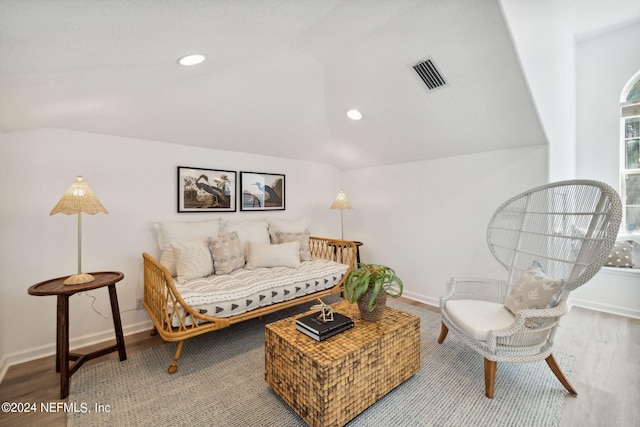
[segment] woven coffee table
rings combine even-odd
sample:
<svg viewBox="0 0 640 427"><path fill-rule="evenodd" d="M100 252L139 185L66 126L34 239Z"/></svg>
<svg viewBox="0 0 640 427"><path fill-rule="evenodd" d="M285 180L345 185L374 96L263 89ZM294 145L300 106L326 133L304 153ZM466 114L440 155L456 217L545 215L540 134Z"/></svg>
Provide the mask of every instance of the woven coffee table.
<svg viewBox="0 0 640 427"><path fill-rule="evenodd" d="M265 325L265 380L281 398L310 426L343 426L383 396L416 373L420 367L420 321L419 317L387 307L381 320L377 322L362 321L356 304L342 301L333 305L335 311L350 317L356 322L353 328L321 342L316 341L295 329L295 319L307 313L302 314Z"/></svg>

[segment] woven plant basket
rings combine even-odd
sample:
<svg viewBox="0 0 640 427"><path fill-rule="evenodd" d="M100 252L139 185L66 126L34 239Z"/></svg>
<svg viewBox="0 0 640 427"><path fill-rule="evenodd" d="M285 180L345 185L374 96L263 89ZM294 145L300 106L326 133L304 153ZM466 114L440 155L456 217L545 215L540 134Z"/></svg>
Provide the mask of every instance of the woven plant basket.
<svg viewBox="0 0 640 427"><path fill-rule="evenodd" d="M376 303L375 307L373 311L369 311L368 307L368 303L371 296L371 288L365 292L357 302L361 316L362 320L374 322L381 319L386 306L387 293L382 290L378 295L376 299Z"/></svg>

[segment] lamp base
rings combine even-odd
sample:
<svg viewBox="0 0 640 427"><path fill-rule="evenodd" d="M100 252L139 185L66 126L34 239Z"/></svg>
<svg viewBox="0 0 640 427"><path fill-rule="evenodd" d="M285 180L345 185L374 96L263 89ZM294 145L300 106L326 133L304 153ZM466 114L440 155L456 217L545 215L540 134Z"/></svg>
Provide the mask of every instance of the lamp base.
<svg viewBox="0 0 640 427"><path fill-rule="evenodd" d="M64 281L64 285L74 285L87 283L93 281L95 278L90 274L85 273L81 273L79 274L73 275L69 277Z"/></svg>

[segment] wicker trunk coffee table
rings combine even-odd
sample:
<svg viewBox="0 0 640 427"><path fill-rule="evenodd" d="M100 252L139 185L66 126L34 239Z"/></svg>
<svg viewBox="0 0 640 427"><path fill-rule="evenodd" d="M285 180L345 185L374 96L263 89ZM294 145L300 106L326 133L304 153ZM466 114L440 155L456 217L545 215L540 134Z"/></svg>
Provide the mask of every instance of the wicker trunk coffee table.
<svg viewBox="0 0 640 427"><path fill-rule="evenodd" d="M321 342L315 340L296 330L295 320L305 313L265 325L265 380L281 398L310 426L343 426L383 396L415 374L420 369L420 321L419 317L387 307L381 321L369 322L361 320L356 304L342 301L333 305L335 311L350 317L356 322L353 328Z"/></svg>

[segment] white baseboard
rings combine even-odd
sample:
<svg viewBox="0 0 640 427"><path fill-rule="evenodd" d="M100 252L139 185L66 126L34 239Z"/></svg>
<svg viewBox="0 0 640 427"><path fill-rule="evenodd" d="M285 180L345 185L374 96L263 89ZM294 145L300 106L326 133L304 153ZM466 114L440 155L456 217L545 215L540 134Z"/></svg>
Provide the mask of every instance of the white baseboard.
<svg viewBox="0 0 640 427"><path fill-rule="evenodd" d="M574 306L593 310L637 319L640 319L640 311L623 307L607 304L600 303L589 300L578 299L570 297L568 302L569 308Z"/></svg>
<svg viewBox="0 0 640 427"><path fill-rule="evenodd" d="M7 371L10 366L38 359L49 356L54 355L56 350L54 343L25 350L7 355L3 358L0 364L0 383ZM115 338L113 328L105 331L72 339L70 341L70 348L73 349L101 343ZM123 334L126 336L152 329L153 323L148 320L146 321L123 327Z"/></svg>
<svg viewBox="0 0 640 427"><path fill-rule="evenodd" d="M429 296L408 291L404 291L402 296L431 306L439 307L439 298L436 298Z"/></svg>

